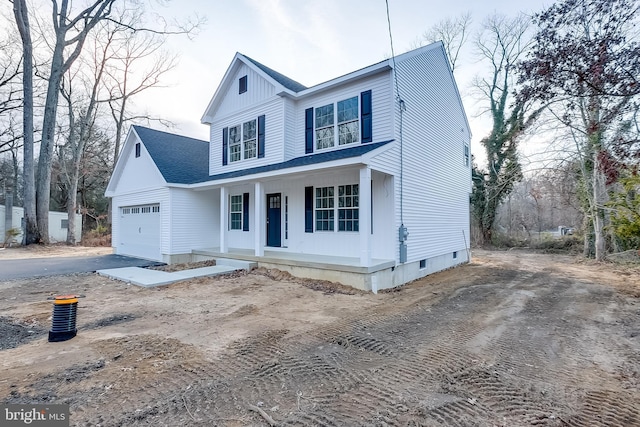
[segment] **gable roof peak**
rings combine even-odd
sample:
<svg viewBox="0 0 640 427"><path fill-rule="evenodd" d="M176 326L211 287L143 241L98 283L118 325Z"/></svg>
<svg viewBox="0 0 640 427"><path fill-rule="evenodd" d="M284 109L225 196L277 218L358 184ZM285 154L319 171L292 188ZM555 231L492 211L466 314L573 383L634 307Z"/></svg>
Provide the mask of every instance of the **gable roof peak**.
<svg viewBox="0 0 640 427"><path fill-rule="evenodd" d="M253 59L243 54L238 52L237 54L248 61L254 65L274 80L285 88L294 92L299 92L303 90L307 89L307 87L296 81L276 71Z"/></svg>

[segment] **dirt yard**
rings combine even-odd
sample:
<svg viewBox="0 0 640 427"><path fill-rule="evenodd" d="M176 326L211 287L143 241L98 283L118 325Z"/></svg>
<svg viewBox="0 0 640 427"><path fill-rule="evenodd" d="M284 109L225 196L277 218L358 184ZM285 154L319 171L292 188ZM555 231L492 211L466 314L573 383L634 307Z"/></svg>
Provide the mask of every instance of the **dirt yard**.
<svg viewBox="0 0 640 427"><path fill-rule="evenodd" d="M0 282L0 400L5 403L70 403L72 426L249 426L272 425L331 426L640 426L640 270L581 261L571 257L527 253L474 251L473 263L420 280L392 292L372 295L318 282L294 280L286 274L262 270L220 278L192 280L154 289L140 288L90 274ZM46 297L73 293L86 295L79 302L78 337L62 343L47 343L52 303Z"/></svg>

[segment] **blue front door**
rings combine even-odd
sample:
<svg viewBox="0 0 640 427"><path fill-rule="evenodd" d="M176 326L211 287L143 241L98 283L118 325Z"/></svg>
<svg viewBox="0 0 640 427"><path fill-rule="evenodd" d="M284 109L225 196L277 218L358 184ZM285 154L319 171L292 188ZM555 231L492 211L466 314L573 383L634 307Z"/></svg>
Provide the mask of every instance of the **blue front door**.
<svg viewBox="0 0 640 427"><path fill-rule="evenodd" d="M267 246L274 247L281 247L281 193L276 194L268 194L266 202L267 206Z"/></svg>

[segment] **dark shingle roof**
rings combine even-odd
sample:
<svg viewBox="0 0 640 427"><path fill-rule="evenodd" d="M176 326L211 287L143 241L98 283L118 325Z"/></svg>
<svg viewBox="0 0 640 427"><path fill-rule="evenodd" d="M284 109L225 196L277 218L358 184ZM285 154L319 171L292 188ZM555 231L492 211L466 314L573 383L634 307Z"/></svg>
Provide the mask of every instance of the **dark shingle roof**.
<svg viewBox="0 0 640 427"><path fill-rule="evenodd" d="M349 148L314 154L298 157L284 162L262 166L208 176L206 179L197 182L215 181L217 180L241 177L261 173L278 170L296 167L321 163L360 156L387 144L394 140L383 141L383 142L364 144L359 145Z"/></svg>
<svg viewBox="0 0 640 427"><path fill-rule="evenodd" d="M294 92L299 92L303 90L307 89L307 87L295 81L272 69L264 65L245 55L242 55L249 60L260 69L286 88Z"/></svg>
<svg viewBox="0 0 640 427"><path fill-rule="evenodd" d="M208 177L209 142L138 126L133 126L156 165L165 179L168 183L187 184L194 182L198 182L204 177Z"/></svg>
<svg viewBox="0 0 640 427"><path fill-rule="evenodd" d="M134 126L135 130L163 176L167 183L180 184L192 184L246 176L261 173L349 158L360 156L375 149L387 144L393 140L374 143L363 144L348 148L298 157L284 162L256 167L213 175L208 175L209 147L208 142L139 126Z"/></svg>

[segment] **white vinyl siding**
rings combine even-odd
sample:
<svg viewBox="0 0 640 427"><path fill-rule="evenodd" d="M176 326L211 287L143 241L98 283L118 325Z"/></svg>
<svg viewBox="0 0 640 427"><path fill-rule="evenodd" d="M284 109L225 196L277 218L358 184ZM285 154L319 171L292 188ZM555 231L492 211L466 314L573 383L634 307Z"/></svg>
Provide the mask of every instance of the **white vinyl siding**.
<svg viewBox="0 0 640 427"><path fill-rule="evenodd" d="M316 188L331 187L337 190L338 186L347 183L358 182L360 171L356 168L343 171L333 171L305 176L295 176L278 181L265 182L264 194L280 193L288 198L288 238L286 251L297 253L352 257L360 257L360 240L359 233L331 231L315 231L311 233L305 233L305 187L314 186L314 229L315 225ZM391 242L372 239L373 244L388 248ZM229 247L238 247L233 245L229 241ZM337 211L335 205L333 211ZM234 233L240 235L246 233ZM337 201L337 196L333 195Z"/></svg>
<svg viewBox="0 0 640 427"><path fill-rule="evenodd" d="M295 135L288 143L293 143L292 157L305 156L305 109L314 107L314 153L319 152L316 143L316 129L315 124L316 116L315 109L330 104L336 106L339 101L351 99L357 96L358 108L358 132L358 142L353 144L340 145L336 135L334 149L350 148L360 142L360 99L361 93L368 90L372 90L372 131L374 143L392 139L394 130L393 125L393 98L391 74L389 71L381 71L380 73L357 81L352 84L339 86L338 88L326 90L298 101L296 104ZM338 132L335 120L332 127ZM352 130L354 125L350 125Z"/></svg>
<svg viewBox="0 0 640 427"><path fill-rule="evenodd" d="M209 162L209 173L212 175L282 162L284 154L284 145L283 100L279 97L275 97L268 102L242 112L231 117L214 122L211 126L210 136L211 140ZM261 115L265 115L265 156L251 158L229 163L225 166L222 165L222 147L223 129L243 124L257 119Z"/></svg>
<svg viewBox="0 0 640 427"><path fill-rule="evenodd" d="M296 144L304 143L304 141L300 142L295 140L297 134L295 129L299 126L304 126L304 123L301 124L296 122L297 118L296 113L296 103L292 100L285 98L283 102L284 139L284 161L289 160L294 157L296 152L295 149Z"/></svg>
<svg viewBox="0 0 640 427"><path fill-rule="evenodd" d="M470 137L455 85L442 49L436 48L397 62L398 78L401 92L407 108L403 115L404 187L404 223L409 232L408 247L408 262L413 262L463 250L469 243L469 204L470 172L461 158L464 144L469 144ZM396 213L396 235L400 220L400 204L397 196ZM396 139L399 134L399 114L396 108ZM399 196L399 177L396 181L396 190Z"/></svg>
<svg viewBox="0 0 640 427"><path fill-rule="evenodd" d="M194 249L211 248L219 245L219 190L199 191L195 192L191 190L178 188L170 188L171 210L171 245L170 254L188 254Z"/></svg>

